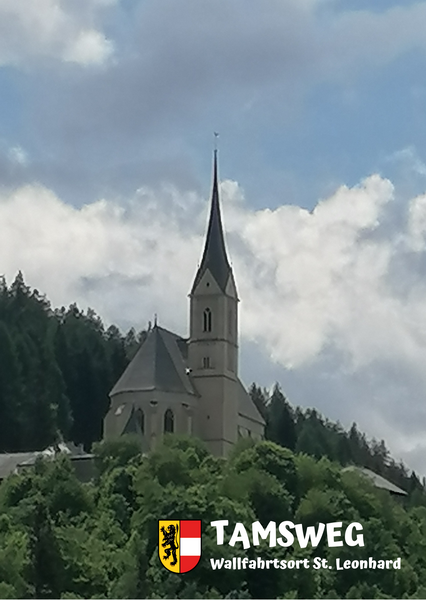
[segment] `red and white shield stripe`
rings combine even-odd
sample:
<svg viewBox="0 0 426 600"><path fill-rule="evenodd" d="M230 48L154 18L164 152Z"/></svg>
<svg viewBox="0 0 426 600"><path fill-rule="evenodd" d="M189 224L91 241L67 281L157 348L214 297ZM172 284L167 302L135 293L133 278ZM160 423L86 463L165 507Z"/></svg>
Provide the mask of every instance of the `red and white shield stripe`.
<svg viewBox="0 0 426 600"><path fill-rule="evenodd" d="M184 573L193 569L199 562L201 555L201 520L181 520L180 539L180 573Z"/></svg>

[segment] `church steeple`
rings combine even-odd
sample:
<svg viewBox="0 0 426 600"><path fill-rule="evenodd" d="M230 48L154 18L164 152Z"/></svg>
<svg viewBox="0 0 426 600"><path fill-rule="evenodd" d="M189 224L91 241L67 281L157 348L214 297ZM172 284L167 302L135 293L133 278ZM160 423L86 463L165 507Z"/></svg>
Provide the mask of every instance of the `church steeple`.
<svg viewBox="0 0 426 600"><path fill-rule="evenodd" d="M256 439L264 435L264 423L238 377L238 296L233 273L227 255L220 211L217 154L215 149L213 168L213 183L209 218L204 248L190 296L189 336L185 339L159 326L155 314L154 325L150 323L147 337L110 394L111 406L105 419L105 435L107 439L131 432L141 436L142 450L154 449L165 433L194 435L201 438L214 456L226 456L236 443L239 435L252 435Z"/></svg>
<svg viewBox="0 0 426 600"><path fill-rule="evenodd" d="M213 178L213 187L212 192L210 214L205 245L201 263L197 272L193 285L192 292L194 291L207 269L209 269L211 273L222 292L225 292L231 270L226 251L221 215L219 199L217 165L217 149L214 153Z"/></svg>
<svg viewBox="0 0 426 600"><path fill-rule="evenodd" d="M200 395L199 408L200 412L199 425L202 437L208 444L213 453L224 456L236 441L238 425L238 404L241 384L238 379L238 298L233 273L227 257L220 210L217 167L217 151L214 152L213 185L209 220L202 260L197 272L190 296L190 327L188 349L188 365L191 370L191 378Z"/></svg>

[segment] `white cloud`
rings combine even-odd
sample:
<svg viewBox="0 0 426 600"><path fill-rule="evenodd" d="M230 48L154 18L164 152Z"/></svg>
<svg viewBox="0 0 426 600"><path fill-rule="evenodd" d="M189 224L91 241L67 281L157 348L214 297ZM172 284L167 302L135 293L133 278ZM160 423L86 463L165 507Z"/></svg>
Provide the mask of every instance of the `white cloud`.
<svg viewBox="0 0 426 600"><path fill-rule="evenodd" d="M87 0L85 11L81 11L81 16L68 10L66 0L39 0L35 2L28 2L24 0L0 0L0 66L10 64L15 65L47 57L55 59L60 59L84 65L96 65L104 63L111 56L113 48L112 44L101 31L94 29L91 25L93 14L103 6L98 0Z"/></svg>
<svg viewBox="0 0 426 600"><path fill-rule="evenodd" d="M250 253L245 258L245 274L238 285L244 285L244 295L251 297L244 316L246 334L267 344L273 339L271 350L275 359L288 367L297 367L314 358L329 343L337 344L350 351L354 362L365 361L364 347L361 340L356 341L364 332L354 321L366 322L371 311L367 309L373 295L377 300L382 292L380 285L386 275L390 254L390 245L363 239L363 234L373 232L378 225L380 214L384 206L392 200L393 185L377 176L372 176L361 185L351 189L342 186L332 197L320 202L312 213L298 207L282 206L274 211L268 210L236 215L231 223L236 232L238 227Z"/></svg>
<svg viewBox="0 0 426 600"><path fill-rule="evenodd" d="M64 51L64 60L77 63L84 65L95 64L101 64L112 54L113 48L112 43L106 40L103 34L92 29L92 30L81 31L76 38L72 40L68 46Z"/></svg>

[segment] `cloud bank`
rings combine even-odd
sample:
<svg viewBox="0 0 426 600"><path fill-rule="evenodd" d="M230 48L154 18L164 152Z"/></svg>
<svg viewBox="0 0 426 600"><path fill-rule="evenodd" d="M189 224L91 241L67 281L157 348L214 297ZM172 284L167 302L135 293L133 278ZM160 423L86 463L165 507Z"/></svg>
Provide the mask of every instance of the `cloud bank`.
<svg viewBox="0 0 426 600"><path fill-rule="evenodd" d="M357 379L362 392L353 411L348 401L347 420L364 416L367 432L393 440L393 449L416 463L424 449L423 434L426 417L424 406L426 346L426 270L423 266L426 249L426 195L413 197L407 205L403 230L396 231L386 226L388 216L394 209L396 192L391 182L375 174L352 188L343 186L317 204L312 212L286 204L274 210L252 210L245 204L243 191L236 182L223 181L222 192L227 238L241 300L241 340L256 341L277 364L302 375L306 368L320 376L322 357L332 355L336 372ZM0 193L0 243L1 269L10 281L21 268L28 284L45 292L56 306L76 301L82 306L91 306L108 322L141 328L158 312L161 324L187 334L188 293L201 253L206 220L207 203L195 193L182 193L171 187L141 188L130 198L101 199L78 209L62 201L51 190L39 185L31 185ZM332 405L326 415L333 419Z"/></svg>

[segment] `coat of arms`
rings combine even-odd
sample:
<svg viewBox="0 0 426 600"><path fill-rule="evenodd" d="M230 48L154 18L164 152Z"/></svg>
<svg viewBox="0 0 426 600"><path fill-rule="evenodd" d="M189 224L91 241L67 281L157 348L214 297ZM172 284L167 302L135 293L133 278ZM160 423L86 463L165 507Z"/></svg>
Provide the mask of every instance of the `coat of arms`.
<svg viewBox="0 0 426 600"><path fill-rule="evenodd" d="M164 567L170 571L176 573L184 573L193 569L199 562L201 555L201 520L159 520L159 558Z"/></svg>

